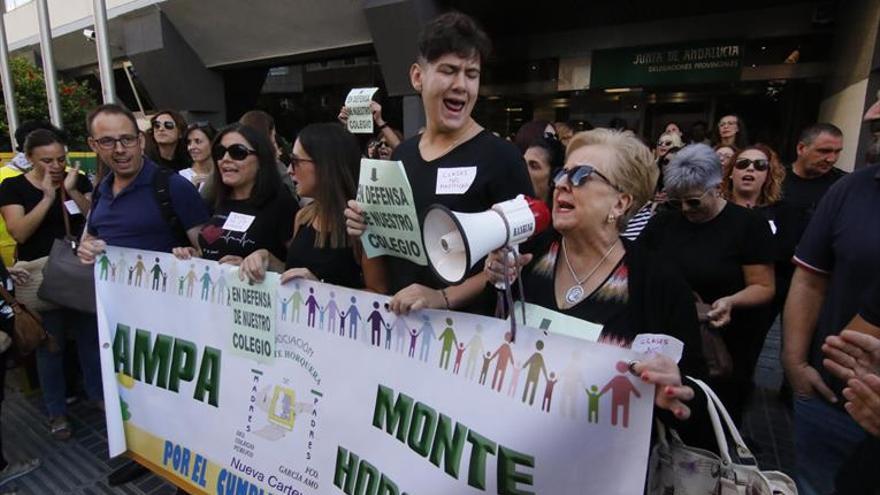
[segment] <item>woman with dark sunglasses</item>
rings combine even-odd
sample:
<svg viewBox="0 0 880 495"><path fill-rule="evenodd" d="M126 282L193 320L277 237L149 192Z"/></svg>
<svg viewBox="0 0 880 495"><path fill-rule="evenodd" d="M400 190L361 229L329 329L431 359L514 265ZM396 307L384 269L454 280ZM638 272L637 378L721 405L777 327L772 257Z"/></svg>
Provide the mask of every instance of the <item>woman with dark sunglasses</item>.
<svg viewBox="0 0 880 495"><path fill-rule="evenodd" d="M145 133L146 139L145 154L157 164L178 171L191 167L191 159L187 151L184 137L184 133L187 127L187 123L181 114L173 110L161 110L150 119L150 129Z"/></svg>
<svg viewBox="0 0 880 495"><path fill-rule="evenodd" d="M660 255L666 263L678 268L695 294L706 331L718 332L732 360L732 368L713 367L710 382L739 424L752 387L752 375L763 342L767 310L775 291L773 263L775 248L770 228L761 215L725 199L721 192L722 177L720 160L714 151L706 145L698 144L684 147L667 166L664 175L664 185L672 211L661 212L651 220L639 238L640 242Z"/></svg>
<svg viewBox="0 0 880 495"><path fill-rule="evenodd" d="M182 259L198 256L224 263L239 265L245 257L258 250L264 250L279 259L284 258L292 233L293 220L298 208L296 201L282 185L277 172L274 149L265 134L251 127L240 124L232 124L224 129L215 137L212 147L212 158L215 165L216 191L213 216L199 233L199 248L187 247L174 248L174 254Z"/></svg>
<svg viewBox="0 0 880 495"><path fill-rule="evenodd" d="M734 203L747 208L770 206L778 202L782 195L782 185L785 175L785 170L774 151L765 145L757 144L746 148L734 154L723 166L723 178L721 188L723 196Z"/></svg>
<svg viewBox="0 0 880 495"><path fill-rule="evenodd" d="M300 132L294 144L291 156L290 174L295 180L299 196L313 199L295 215L294 234L285 258L272 256L265 250L257 250L242 263L242 273L251 280L258 281L263 279L267 269L282 273L282 283L297 278L323 281L331 284L354 288L362 288L379 293L388 292L381 258L368 259L360 245L358 240L348 235L343 220L343 214L347 201L355 197L360 167L360 152L357 139L340 125L333 123L310 124Z"/></svg>
<svg viewBox="0 0 880 495"><path fill-rule="evenodd" d="M668 132L664 132L658 139L655 150L655 155L658 160L663 159L670 150L674 148L680 148L684 146L680 133Z"/></svg>
<svg viewBox="0 0 880 495"><path fill-rule="evenodd" d="M684 342L684 353L679 364L664 355L651 358L633 366L635 373L657 386L656 406L662 411L660 417L686 436L689 443L696 443L706 425L703 421L683 423L704 398L693 402L694 390L682 376L704 376L697 320L690 289L680 275L639 245L621 238L620 232L635 211L652 197L657 176L652 153L632 132L606 129L596 129L574 135L568 146L565 167L555 175L552 208L553 233L535 246L534 255L520 255L516 263L521 266L525 301L593 324L601 328L599 343L629 347L636 336L643 333L665 333ZM485 270L491 282L503 282L506 274L512 280L517 273L502 264L503 253L496 250L486 261Z"/></svg>

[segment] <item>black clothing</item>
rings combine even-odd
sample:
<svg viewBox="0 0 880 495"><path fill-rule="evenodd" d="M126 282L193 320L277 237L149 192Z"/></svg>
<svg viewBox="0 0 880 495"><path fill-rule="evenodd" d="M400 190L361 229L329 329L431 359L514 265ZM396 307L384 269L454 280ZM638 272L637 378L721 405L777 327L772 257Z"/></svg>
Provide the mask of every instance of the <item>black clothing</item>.
<svg viewBox="0 0 880 495"><path fill-rule="evenodd" d="M14 316L12 310L5 301L0 298L0 331L6 332L11 338L14 330ZM7 368L7 357L11 354L8 348L7 351L0 353L0 407L5 397L5 380ZM2 260L0 260L0 282L7 291L14 296L14 285ZM4 469L9 464L3 454L2 435L2 428L0 428L0 470Z"/></svg>
<svg viewBox="0 0 880 495"><path fill-rule="evenodd" d="M311 225L301 225L291 243L286 256L286 268L307 268L320 280L327 283L352 288L364 288L364 282L361 268L355 259L355 255L352 247L336 248L325 247L321 248L315 247L316 231Z"/></svg>
<svg viewBox="0 0 880 495"><path fill-rule="evenodd" d="M796 262L803 268L827 277L827 286L811 343L810 353L808 361L819 373L832 390L839 395L843 383L827 371L822 364L824 357L821 347L828 335L837 335L852 319L859 310L866 292L880 277L880 214L880 165L873 165L859 169L840 180L824 196L798 246L795 255Z"/></svg>
<svg viewBox="0 0 880 495"><path fill-rule="evenodd" d="M284 259L287 251L287 244L292 235L294 219L299 207L291 195L281 188L276 197L259 206L254 204L249 200L226 200L217 209L212 217L199 233L198 241L204 258L216 261L227 255L245 257L259 249L266 249L278 259ZM232 213L254 217L253 221L244 233L223 229L224 224Z"/></svg>
<svg viewBox="0 0 880 495"><path fill-rule="evenodd" d="M866 293L862 301L862 307L859 311L859 315L867 322L875 326L880 327L880 278L878 278L870 289Z"/></svg>
<svg viewBox="0 0 880 495"><path fill-rule="evenodd" d="M812 179L805 179L796 175L793 170L789 167L782 185L782 198L779 203L769 208L773 210L774 221L780 229L776 236L778 247L778 260L776 267L777 294L775 301L777 308L781 310L788 291L795 267L791 260L796 247L804 233L821 199L834 183L848 174L839 169L833 168L826 174L820 177Z"/></svg>
<svg viewBox="0 0 880 495"><path fill-rule="evenodd" d="M572 317L604 325L599 339L617 342L629 346L636 335L644 333L661 333L675 337L685 344L683 357L680 363L682 373L699 378L705 376L705 366L702 356L698 321L691 291L682 277L655 256L637 244L622 240L627 251L620 263L597 289L571 308L561 309L556 304L554 282L557 263L562 263L558 234L543 246L536 246L534 259L522 272L526 301Z"/></svg>
<svg viewBox="0 0 880 495"><path fill-rule="evenodd" d="M716 217L704 223L692 223L679 212L663 212L654 217L638 239L648 248L657 252L661 258L679 269L692 290L707 304L740 291L746 287L743 270L744 265L772 264L774 260L774 244L768 223L757 213L728 202ZM771 308L770 304L761 307L733 309L729 324L720 331L734 363L733 377L723 380L713 379L711 384L737 420L752 388L752 374L762 347Z"/></svg>
<svg viewBox="0 0 880 495"><path fill-rule="evenodd" d="M18 243L18 259L25 261L37 259L48 255L55 239L62 239L66 235L63 216L61 192L59 187L53 204L40 224L30 237L23 243ZM24 174L4 180L0 187L0 206L13 205L22 205L26 214L33 210L43 197L43 192L31 183ZM69 214L70 221L71 235L78 237L82 232L85 224L85 216L80 213L74 215ZM92 186L85 175L79 174L77 177L76 188L80 193L85 194L92 191Z"/></svg>
<svg viewBox="0 0 880 495"><path fill-rule="evenodd" d="M429 162L422 158L418 147L421 136L416 136L405 141L395 149L392 159L403 162L413 193L416 211L421 226L429 206L438 202L454 211L471 213L484 211L496 203L514 198L519 194L534 196L533 188L522 155L516 147L485 130L439 158ZM416 282L434 288L440 288L448 286L427 265L423 267L404 259L387 256L389 287L392 294ZM453 173L450 168L473 180L468 184L466 179L460 187L450 187L445 174ZM474 312L489 314L490 305L483 301L469 308ZM483 268L479 262L466 276L472 276ZM439 170L444 170L444 176L438 181Z"/></svg>

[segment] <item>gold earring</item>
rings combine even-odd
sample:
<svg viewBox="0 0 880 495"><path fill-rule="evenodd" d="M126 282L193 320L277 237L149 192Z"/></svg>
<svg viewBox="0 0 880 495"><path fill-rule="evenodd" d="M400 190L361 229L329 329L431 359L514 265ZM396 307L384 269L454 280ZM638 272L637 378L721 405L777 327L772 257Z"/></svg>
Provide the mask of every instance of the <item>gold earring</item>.
<svg viewBox="0 0 880 495"><path fill-rule="evenodd" d="M612 215L614 214L609 214L606 220L608 224L613 224L616 220L616 216Z"/></svg>

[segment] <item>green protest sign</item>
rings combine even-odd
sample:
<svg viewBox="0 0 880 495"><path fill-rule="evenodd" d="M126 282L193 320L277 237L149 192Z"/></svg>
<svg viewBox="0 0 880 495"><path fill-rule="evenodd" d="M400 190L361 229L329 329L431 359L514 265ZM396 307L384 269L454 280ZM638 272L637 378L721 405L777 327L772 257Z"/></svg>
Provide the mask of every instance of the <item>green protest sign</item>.
<svg viewBox="0 0 880 495"><path fill-rule="evenodd" d="M364 211L364 217L367 227L361 239L366 254L370 258L382 255L388 255L406 259L423 266L428 265L422 244L421 231L413 199L412 191L401 161L362 159L361 163L357 199Z"/></svg>

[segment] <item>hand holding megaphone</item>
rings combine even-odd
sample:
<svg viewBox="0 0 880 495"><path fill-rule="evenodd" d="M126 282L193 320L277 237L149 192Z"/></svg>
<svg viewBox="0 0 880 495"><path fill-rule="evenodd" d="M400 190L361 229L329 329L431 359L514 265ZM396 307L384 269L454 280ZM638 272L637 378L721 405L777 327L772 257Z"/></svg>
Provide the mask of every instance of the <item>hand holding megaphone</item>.
<svg viewBox="0 0 880 495"><path fill-rule="evenodd" d="M512 284L518 276L520 269L528 264L533 258L533 254L519 254L515 248L510 248L504 247L491 252L486 259L484 267L484 271L487 275L490 282L499 288L504 288L506 284Z"/></svg>
<svg viewBox="0 0 880 495"><path fill-rule="evenodd" d="M470 268L493 251L505 247L514 247L546 229L550 223L550 211L542 201L520 195L513 199L495 204L489 210L478 213L466 213L454 212L442 205L433 205L428 209L423 226L423 240L429 263L436 274L447 283L456 284L464 280Z"/></svg>

